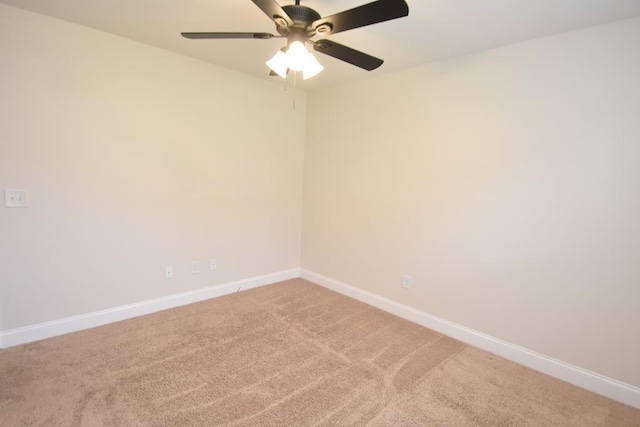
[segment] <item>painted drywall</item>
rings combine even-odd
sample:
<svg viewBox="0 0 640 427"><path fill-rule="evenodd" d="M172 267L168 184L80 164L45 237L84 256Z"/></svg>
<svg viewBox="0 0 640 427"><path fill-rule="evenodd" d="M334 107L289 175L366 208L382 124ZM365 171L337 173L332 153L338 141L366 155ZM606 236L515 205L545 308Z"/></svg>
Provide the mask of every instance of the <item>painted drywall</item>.
<svg viewBox="0 0 640 427"><path fill-rule="evenodd" d="M496 49L382 76L309 95L305 156L302 267L467 327L634 386L640 386L640 309L640 48L640 18ZM402 275L412 275L412 288L402 289Z"/></svg>
<svg viewBox="0 0 640 427"><path fill-rule="evenodd" d="M7 330L299 267L306 94L298 91L296 111L292 109L292 96L279 85L93 30L0 4L0 188L28 189L32 206L23 210L0 207L0 277L2 329ZM192 259L202 262L200 274L189 273ZM164 279L164 265L173 265L174 279ZM217 258L218 270L209 270L209 258Z"/></svg>

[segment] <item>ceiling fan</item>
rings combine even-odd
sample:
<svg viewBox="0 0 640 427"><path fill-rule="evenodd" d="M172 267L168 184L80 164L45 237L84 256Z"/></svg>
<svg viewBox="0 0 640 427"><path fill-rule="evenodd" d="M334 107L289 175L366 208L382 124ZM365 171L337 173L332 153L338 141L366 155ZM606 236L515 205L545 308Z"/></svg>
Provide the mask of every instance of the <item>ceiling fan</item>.
<svg viewBox="0 0 640 427"><path fill-rule="evenodd" d="M373 70L382 65L383 60L351 48L326 39L312 40L315 35L329 35L406 16L409 12L408 6L404 0L379 0L323 18L319 13L308 7L300 5L300 0L295 0L295 4L281 6L274 0L250 0L257 6L275 23L278 35L260 32L182 32L182 36L191 39L258 39L287 38L287 43L267 64L271 69L271 75L279 75L284 78L290 70L303 72L304 79L310 78L324 69L311 53L304 47L305 43L311 44L316 52L322 53L369 71Z"/></svg>

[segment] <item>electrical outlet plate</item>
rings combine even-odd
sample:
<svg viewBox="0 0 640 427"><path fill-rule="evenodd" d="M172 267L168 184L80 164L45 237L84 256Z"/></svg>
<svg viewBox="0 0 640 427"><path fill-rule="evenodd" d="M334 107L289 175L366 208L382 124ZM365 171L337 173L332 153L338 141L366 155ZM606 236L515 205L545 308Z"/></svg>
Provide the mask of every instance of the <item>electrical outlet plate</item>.
<svg viewBox="0 0 640 427"><path fill-rule="evenodd" d="M404 275L403 278L402 287L406 289L408 289L411 287L412 277L408 275Z"/></svg>
<svg viewBox="0 0 640 427"><path fill-rule="evenodd" d="M4 190L5 200L5 207L11 208L28 207L29 203L28 190L6 189Z"/></svg>
<svg viewBox="0 0 640 427"><path fill-rule="evenodd" d="M214 258L213 257L210 261L210 269L212 270L216 270L217 268L217 260Z"/></svg>
<svg viewBox="0 0 640 427"><path fill-rule="evenodd" d="M169 279L173 277L173 271L172 266L166 266L165 269L165 278Z"/></svg>
<svg viewBox="0 0 640 427"><path fill-rule="evenodd" d="M198 274L200 270L200 265L199 261L192 261L191 266L191 270L192 274Z"/></svg>

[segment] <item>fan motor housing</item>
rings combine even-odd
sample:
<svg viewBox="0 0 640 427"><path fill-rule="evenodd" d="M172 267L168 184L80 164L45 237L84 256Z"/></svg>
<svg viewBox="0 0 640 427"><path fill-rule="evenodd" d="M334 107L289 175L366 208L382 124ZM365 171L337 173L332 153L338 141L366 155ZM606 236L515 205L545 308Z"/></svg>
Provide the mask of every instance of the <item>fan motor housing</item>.
<svg viewBox="0 0 640 427"><path fill-rule="evenodd" d="M286 36L292 32L298 31L307 33L313 31L310 27L313 22L320 19L321 15L317 12L309 7L298 5L286 5L281 7L294 23L293 27L288 27L285 25L277 25L277 30L281 35ZM277 17L273 19L277 21Z"/></svg>

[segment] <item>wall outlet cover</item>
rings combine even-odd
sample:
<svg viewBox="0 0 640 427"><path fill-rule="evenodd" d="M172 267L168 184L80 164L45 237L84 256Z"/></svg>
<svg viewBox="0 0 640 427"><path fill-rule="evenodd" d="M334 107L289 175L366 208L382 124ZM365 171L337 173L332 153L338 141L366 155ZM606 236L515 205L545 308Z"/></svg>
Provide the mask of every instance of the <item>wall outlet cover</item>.
<svg viewBox="0 0 640 427"><path fill-rule="evenodd" d="M9 207L13 208L18 207L29 207L29 195L27 190L6 189L4 190L5 200L5 207Z"/></svg>
<svg viewBox="0 0 640 427"><path fill-rule="evenodd" d="M402 287L406 289L412 288L411 287L412 277L408 275L404 275L403 278Z"/></svg>

